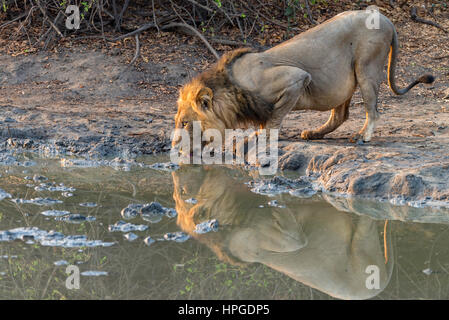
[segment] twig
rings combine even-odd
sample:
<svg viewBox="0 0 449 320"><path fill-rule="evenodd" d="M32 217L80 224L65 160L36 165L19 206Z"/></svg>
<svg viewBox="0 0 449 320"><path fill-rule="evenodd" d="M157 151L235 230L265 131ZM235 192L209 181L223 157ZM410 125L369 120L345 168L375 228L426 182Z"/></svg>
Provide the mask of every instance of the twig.
<svg viewBox="0 0 449 320"><path fill-rule="evenodd" d="M37 4L38 6L43 15L48 21L48 22L53 29L57 32L60 37L64 38L64 36L58 28L49 18L45 11L42 7L39 0L37 2Z"/></svg>
<svg viewBox="0 0 449 320"><path fill-rule="evenodd" d="M152 0L152 9L153 21L156 28L158 32L159 35L160 29L159 31L159 27L157 23L156 15L155 11L154 0Z"/></svg>
<svg viewBox="0 0 449 320"><path fill-rule="evenodd" d="M191 26L185 23L170 23L159 28L162 30L164 30L178 27L187 29L191 31L200 38L213 55L219 60L220 57L214 48L210 44L207 40L198 30ZM110 42L115 42L131 36L139 34L144 31L151 28L155 27L155 23L148 23L133 31L124 35L114 38L106 38L104 39ZM76 40L89 39L93 39L104 38L101 36L84 36L73 39Z"/></svg>
<svg viewBox="0 0 449 320"><path fill-rule="evenodd" d="M193 4L211 13L215 12L214 11L214 10L197 2L193 0L186 0Z"/></svg>
<svg viewBox="0 0 449 320"><path fill-rule="evenodd" d="M436 56L431 58L435 60L440 60L444 59L449 58L449 55L444 55L442 56Z"/></svg>
<svg viewBox="0 0 449 320"><path fill-rule="evenodd" d="M7 22L1 25L0 24L0 29L1 29L9 25L10 24L14 23L14 22L23 18L28 15L28 14L30 10L29 10L15 18L14 19Z"/></svg>
<svg viewBox="0 0 449 320"><path fill-rule="evenodd" d="M115 29L120 32L121 24L124 13L128 7L129 3L130 0L125 0L125 2L119 15L118 19L116 20Z"/></svg>
<svg viewBox="0 0 449 320"><path fill-rule="evenodd" d="M163 29L161 30L173 28L174 27L178 27L185 28L191 31L203 41L203 42L209 50L216 58L218 60L220 57L216 51L210 44L204 36L195 28L185 23L171 23L160 28Z"/></svg>
<svg viewBox="0 0 449 320"><path fill-rule="evenodd" d="M106 38L104 39L110 42L115 42L131 36L133 36L154 27L156 27L156 23L148 23L143 25L139 28L133 31L115 38ZM95 39L100 37L97 36L83 36L75 39L75 40L90 39ZM170 17L167 18L169 19L165 18L164 20L170 20L172 18Z"/></svg>
<svg viewBox="0 0 449 320"><path fill-rule="evenodd" d="M308 20L313 24L317 24L317 22L313 19L310 7L309 1L307 0L305 0L305 5L307 13Z"/></svg>
<svg viewBox="0 0 449 320"><path fill-rule="evenodd" d="M106 38L106 40L113 42L129 37L134 35L139 34L144 31L149 29L155 27L155 24L153 23L148 23L146 24L145 24L139 28L133 31L126 34L112 39Z"/></svg>
<svg viewBox="0 0 449 320"><path fill-rule="evenodd" d="M48 45L49 45L51 40L53 39L53 33L54 35L53 31L52 33L53 29L49 28L50 32L47 37L44 44L43 50L47 50Z"/></svg>
<svg viewBox="0 0 449 320"><path fill-rule="evenodd" d="M433 6L430 6L430 9L427 5L427 4L425 5L426 11L433 19L437 20L437 19L433 12Z"/></svg>
<svg viewBox="0 0 449 320"><path fill-rule="evenodd" d="M232 26L236 26L235 25L232 19L229 15L222 7L218 5L216 1L213 2L215 6L216 6L218 10L222 12L231 24ZM231 3L232 5L232 2Z"/></svg>
<svg viewBox="0 0 449 320"><path fill-rule="evenodd" d="M290 28L290 26L286 25L268 17L257 10L252 10L252 9L248 7L247 3L243 0L239 0L239 2L249 10L252 11L254 11L263 18L268 21L285 29L290 30L298 31L299 29L295 27L296 28Z"/></svg>
<svg viewBox="0 0 449 320"><path fill-rule="evenodd" d="M412 7L410 12L411 18L413 21L421 23L426 24L433 26L442 30L443 32L448 33L448 31L446 30L441 26L437 23L432 21L426 20L422 18L417 15L417 9L416 7Z"/></svg>
<svg viewBox="0 0 449 320"><path fill-rule="evenodd" d="M246 40L245 34L243 30L240 22L238 18L237 20L237 24L240 32L243 39ZM231 2L231 6L233 10L234 14L236 14L236 10L234 5L232 1Z"/></svg>
<svg viewBox="0 0 449 320"><path fill-rule="evenodd" d="M140 55L140 45L139 36L137 33L135 36L136 45L136 49L135 54L129 65L129 66L133 65Z"/></svg>
<svg viewBox="0 0 449 320"><path fill-rule="evenodd" d="M112 7L113 11L112 13L114 18L115 24L115 30L117 27L117 22L118 18L117 14L118 16L117 9L116 0L112 0Z"/></svg>
<svg viewBox="0 0 449 320"><path fill-rule="evenodd" d="M177 5L177 4L170 0L171 5L173 10L175 13L179 18L182 22L187 24L183 17L177 11L175 7L176 7L179 9L184 11L190 18L195 28L196 28L196 24L195 20L190 13L185 7Z"/></svg>
<svg viewBox="0 0 449 320"><path fill-rule="evenodd" d="M104 25L102 16L103 8L103 1L101 0L97 3L98 9L98 15L100 19L101 27L101 31L103 39L105 38L104 29Z"/></svg>
<svg viewBox="0 0 449 320"><path fill-rule="evenodd" d="M102 7L102 11L106 13L111 19L115 19L113 14L109 12L109 11Z"/></svg>
<svg viewBox="0 0 449 320"><path fill-rule="evenodd" d="M135 36L136 45L136 49L134 57L124 70L112 79L115 80L116 80L121 77L121 75L131 68L132 64L133 65L140 55L140 45L139 36L137 33Z"/></svg>
<svg viewBox="0 0 449 320"><path fill-rule="evenodd" d="M41 36L37 42L39 42L43 40L49 33L52 29L52 27L49 27L47 31ZM57 24L59 19L62 14L62 11L59 11L57 16L54 21L55 26Z"/></svg>
<svg viewBox="0 0 449 320"><path fill-rule="evenodd" d="M213 43L215 43L232 46L249 46L249 44L243 42L230 40L224 39L215 38L211 38L209 41Z"/></svg>

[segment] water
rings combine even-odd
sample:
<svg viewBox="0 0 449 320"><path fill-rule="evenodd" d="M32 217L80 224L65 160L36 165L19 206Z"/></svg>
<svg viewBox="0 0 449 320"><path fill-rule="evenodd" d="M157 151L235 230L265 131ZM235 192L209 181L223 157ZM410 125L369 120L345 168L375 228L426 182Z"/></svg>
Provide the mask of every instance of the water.
<svg viewBox="0 0 449 320"><path fill-rule="evenodd" d="M171 172L172 166L119 165L115 162L105 162L98 166L94 162L66 161L28 157L17 157L0 164L0 186L2 197L0 201L0 299L332 299L336 298L379 299L449 299L449 211L396 206L386 203L363 201L311 192L294 192L276 193L272 196L251 192L266 189L255 171L215 166L208 167L190 166ZM67 289L66 284L68 266L76 266L80 273L80 289ZM376 281L366 283L374 267L378 272L378 289ZM163 158L147 158L141 160L147 164L167 161ZM13 199L43 199L33 203ZM67 189L73 194L67 198Z"/></svg>

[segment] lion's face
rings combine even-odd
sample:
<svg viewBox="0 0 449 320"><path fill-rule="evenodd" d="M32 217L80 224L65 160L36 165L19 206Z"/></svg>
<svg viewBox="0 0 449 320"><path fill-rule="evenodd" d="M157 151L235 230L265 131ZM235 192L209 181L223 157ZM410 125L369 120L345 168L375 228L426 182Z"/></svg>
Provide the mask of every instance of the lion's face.
<svg viewBox="0 0 449 320"><path fill-rule="evenodd" d="M192 105L192 102L187 100L187 102L180 97L178 100L178 109L177 113L175 117L175 129L182 129L187 130L192 141L193 133L193 121L199 121L199 114L197 113ZM180 141L181 137L177 140L173 140L172 143L173 146L177 144Z"/></svg>
<svg viewBox="0 0 449 320"><path fill-rule="evenodd" d="M175 129L184 129L188 131L190 137L191 147L193 144L193 125L194 121L199 121L201 125L201 132L202 132L208 129L216 129L223 133L224 133L225 126L222 121L219 120L214 111L213 98L213 93L211 89L203 85L198 81L194 79L182 88L177 102L178 106L178 110L175 119ZM172 146L178 144L181 139L181 136L177 140L172 140Z"/></svg>
<svg viewBox="0 0 449 320"><path fill-rule="evenodd" d="M190 135L190 145L193 146L193 136L194 122L199 120L201 128L201 132L211 129L217 130L221 134L222 140L225 136L225 130L243 128L251 124L257 125L266 121L263 110L259 112L256 101L247 94L244 94L242 89L232 82L228 73L228 68L234 60L252 50L245 48L232 51L223 55L218 62L198 75L188 83L184 85L180 91L178 102L178 110L175 119L175 129L186 129ZM183 139L180 137L172 141L173 148ZM215 138L216 132L210 132ZM203 141L202 146L208 144Z"/></svg>

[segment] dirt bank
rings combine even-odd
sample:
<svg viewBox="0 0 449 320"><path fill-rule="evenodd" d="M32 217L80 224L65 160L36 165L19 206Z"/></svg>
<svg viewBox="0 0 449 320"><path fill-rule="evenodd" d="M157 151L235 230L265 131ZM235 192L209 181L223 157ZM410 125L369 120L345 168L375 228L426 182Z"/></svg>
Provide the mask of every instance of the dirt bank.
<svg viewBox="0 0 449 320"><path fill-rule="evenodd" d="M201 44L189 37L181 37L166 33L162 33L145 44L152 48L137 67L128 68L127 64L132 56L133 45L125 53L113 46L79 46L55 49L51 52L15 55L0 54L0 150L19 148L97 158L119 156L133 157L138 155L168 152L170 144L170 132L174 125L177 91L187 79L213 62L213 57ZM449 100L445 99L449 85L449 64L447 44L448 35L430 26L409 22L398 24L401 46L398 75L400 84L404 85L412 78L425 72L432 72L438 79L432 86L420 86L403 97L395 97L384 83L381 88L379 106L382 115L372 141L364 145L352 145L347 139L362 127L364 120L364 110L359 92L354 96L349 119L338 129L321 141L305 142L299 138L301 130L318 127L327 120L328 113L299 111L289 114L281 132L282 155L279 166L285 170L305 170L314 175L326 190L345 194L366 195L380 198L389 196L402 197L406 200L431 198L447 202L449 194ZM449 29L448 21L443 25Z"/></svg>
<svg viewBox="0 0 449 320"><path fill-rule="evenodd" d="M100 50L85 49L81 46L56 52L15 56L1 55L0 86L3 94L0 98L0 138L3 146L18 147L35 150L49 145L57 151L92 157L100 157L113 156L125 153L134 154L147 154L164 152L168 150L169 129L173 126L173 116L175 112L176 90L194 70L191 56L195 52L187 45L181 45L176 57L182 57L173 62L168 51L164 59L153 58L158 62L150 60L139 65L139 69L128 67L124 57L110 48L104 48ZM185 47L191 51L182 58ZM196 64L201 63L200 56L196 60Z"/></svg>

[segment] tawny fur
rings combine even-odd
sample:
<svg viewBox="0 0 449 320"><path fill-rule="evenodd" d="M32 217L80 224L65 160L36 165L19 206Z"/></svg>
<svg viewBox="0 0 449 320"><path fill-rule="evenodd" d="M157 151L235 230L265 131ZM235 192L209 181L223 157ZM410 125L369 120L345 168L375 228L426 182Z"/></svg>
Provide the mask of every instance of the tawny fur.
<svg viewBox="0 0 449 320"><path fill-rule="evenodd" d="M270 129L280 129L283 120L288 113L294 110L332 111L329 120L322 126L313 130L304 130L301 134L302 139L320 139L337 128L348 119L350 102L355 90L359 87L364 100L366 115L365 124L352 140L370 141L380 115L377 110L377 103L380 84L385 77L383 72L385 64L388 60L388 82L394 94L403 95L419 83L433 83L434 77L430 75L420 76L404 88L398 88L395 82L395 73L398 50L398 38L393 23L380 13L378 30L366 28L366 21L371 17L369 12L361 10L345 12L281 44L263 52L255 52L250 49L240 49L227 53L213 66L196 77L181 89L176 118L176 128L187 128L191 133L193 121L201 121L202 130L213 128L223 133L225 129L234 129L252 126Z"/></svg>

